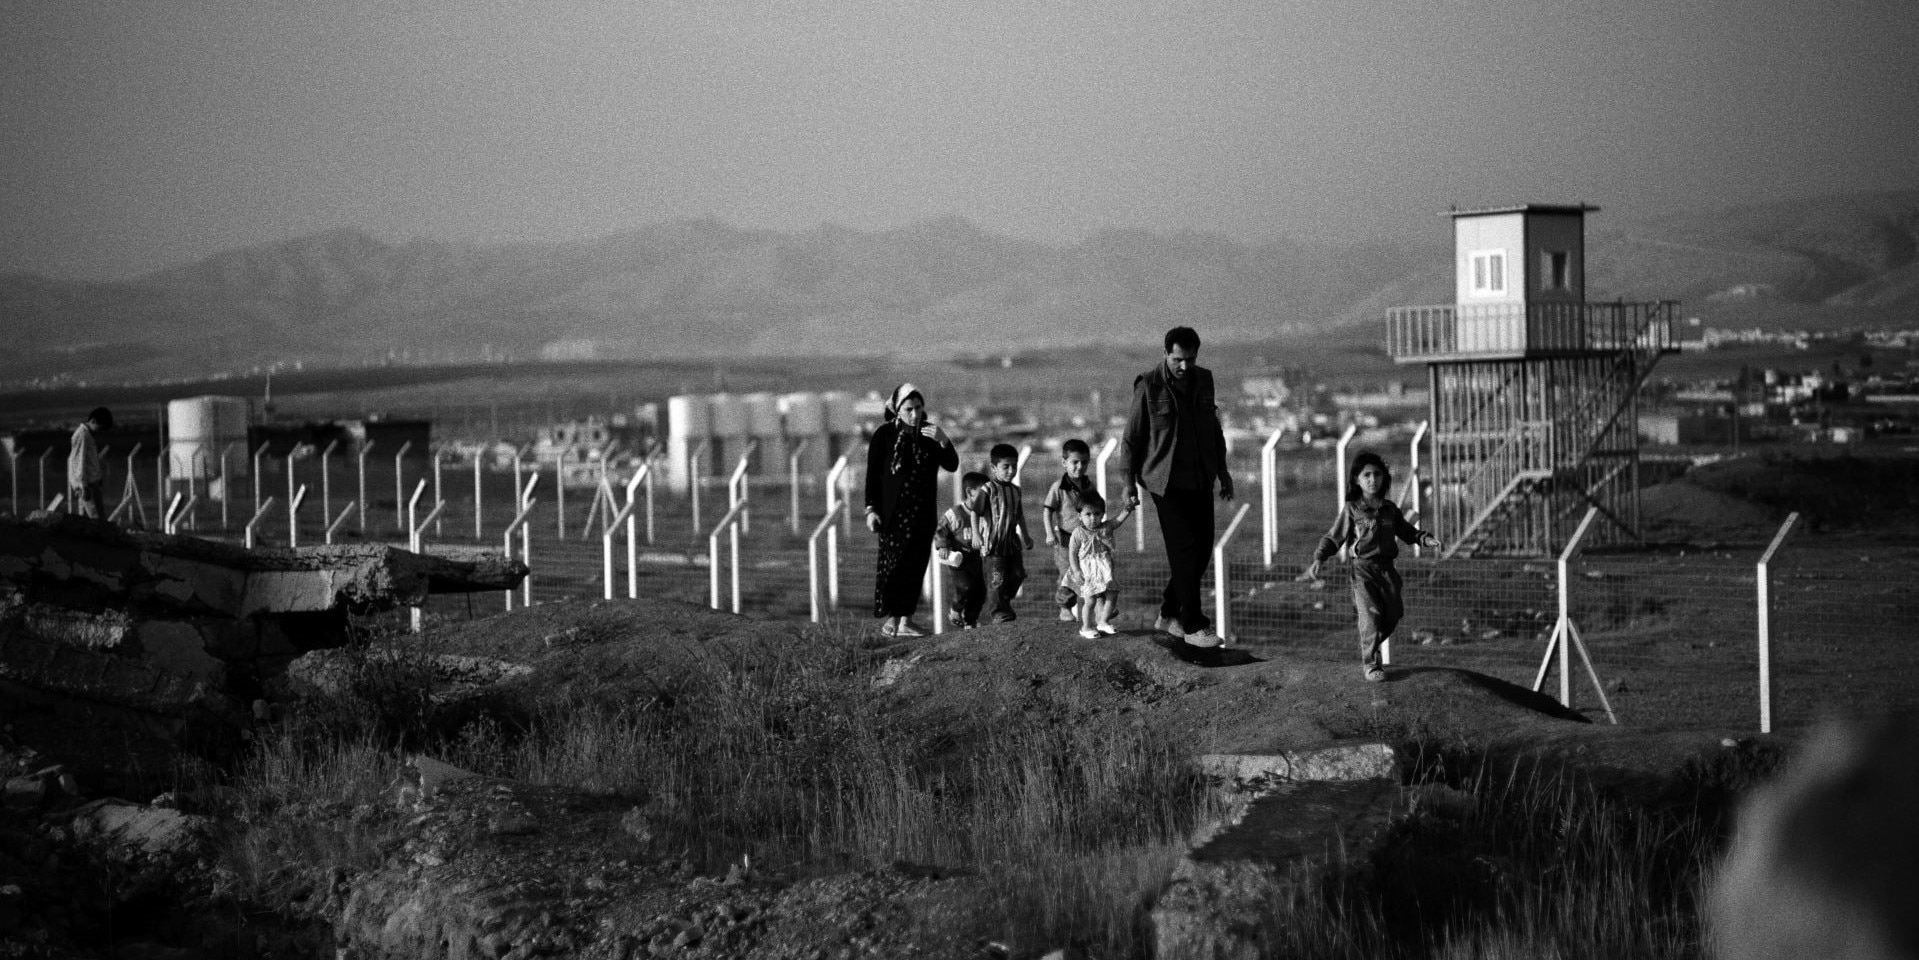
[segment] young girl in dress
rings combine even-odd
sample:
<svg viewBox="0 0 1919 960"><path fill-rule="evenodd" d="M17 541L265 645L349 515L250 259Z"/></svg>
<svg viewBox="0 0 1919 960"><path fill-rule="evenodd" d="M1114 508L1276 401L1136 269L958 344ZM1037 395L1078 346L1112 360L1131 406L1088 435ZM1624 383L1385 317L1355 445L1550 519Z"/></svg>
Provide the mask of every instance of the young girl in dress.
<svg viewBox="0 0 1919 960"><path fill-rule="evenodd" d="M1374 682L1385 680L1381 649L1404 616L1402 578L1395 565L1399 542L1438 549L1441 541L1413 525L1386 495L1391 485L1390 470L1379 455L1365 451L1356 456L1349 471L1347 499L1329 532L1321 538L1301 579L1319 579L1320 565L1345 547L1351 546L1351 591L1356 613L1364 679Z"/></svg>
<svg viewBox="0 0 1919 960"><path fill-rule="evenodd" d="M1079 523L1070 534L1069 553L1071 561L1070 577L1080 599L1081 636L1089 639L1118 632L1111 622L1116 609L1117 591L1114 585L1113 534L1130 515L1133 509L1129 502L1110 522L1105 517L1105 503L1098 491L1088 490L1081 495L1078 513Z"/></svg>

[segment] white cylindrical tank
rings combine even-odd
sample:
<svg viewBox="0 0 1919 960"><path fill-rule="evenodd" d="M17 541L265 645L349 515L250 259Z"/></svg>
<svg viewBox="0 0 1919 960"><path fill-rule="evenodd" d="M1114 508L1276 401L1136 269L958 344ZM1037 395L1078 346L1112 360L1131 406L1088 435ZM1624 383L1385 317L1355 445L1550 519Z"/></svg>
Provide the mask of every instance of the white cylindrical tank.
<svg viewBox="0 0 1919 960"><path fill-rule="evenodd" d="M721 393L709 396L711 434L718 437L735 438L750 436L751 432L747 408L742 396Z"/></svg>
<svg viewBox="0 0 1919 960"><path fill-rule="evenodd" d="M757 476L783 476L787 468L785 436L777 399L772 393L756 392L742 396L741 401L744 408L751 438L757 445L749 467L749 474Z"/></svg>
<svg viewBox="0 0 1919 960"><path fill-rule="evenodd" d="M664 478L671 488L683 492L688 489L694 467L689 458L711 437L711 408L707 397L700 395L676 395L668 398L666 457L662 467ZM704 475L711 475L710 444L696 468Z"/></svg>
<svg viewBox="0 0 1919 960"><path fill-rule="evenodd" d="M825 432L825 412L824 401L820 394L809 392L784 394L779 401L782 412L787 436L797 438L820 436Z"/></svg>
<svg viewBox="0 0 1919 960"><path fill-rule="evenodd" d="M220 458L223 448L232 443L233 448L228 454L226 467L229 478L249 476L250 461L247 449L250 402L242 397L209 395L169 401L167 406L168 474L176 480L209 480L221 476Z"/></svg>
<svg viewBox="0 0 1919 960"><path fill-rule="evenodd" d="M710 434L711 419L710 406L706 397L698 395L675 395L667 400L667 433L670 438L701 438Z"/></svg>
<svg viewBox="0 0 1919 960"><path fill-rule="evenodd" d="M821 394L824 418L824 435L827 447L826 455L828 466L842 455L849 455L849 462L858 460L860 428L857 412L857 402L851 393L840 391L828 391Z"/></svg>
<svg viewBox="0 0 1919 960"><path fill-rule="evenodd" d="M804 474L818 476L831 467L830 443L825 430L826 416L824 402L820 394L811 392L798 392L784 395L780 399L789 451L796 449L804 442L805 446L801 453L800 468Z"/></svg>

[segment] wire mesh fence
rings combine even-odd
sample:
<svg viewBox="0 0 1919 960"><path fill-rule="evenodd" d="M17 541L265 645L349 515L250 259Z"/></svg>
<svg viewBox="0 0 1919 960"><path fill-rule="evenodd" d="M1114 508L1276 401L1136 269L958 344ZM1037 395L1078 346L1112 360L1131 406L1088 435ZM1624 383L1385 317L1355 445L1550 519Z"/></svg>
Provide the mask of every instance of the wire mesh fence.
<svg viewBox="0 0 1919 960"><path fill-rule="evenodd" d="M1786 541L1768 564L1769 604L1760 607L1758 565L1767 545L1671 546L1578 555L1568 564L1565 611L1591 657L1591 671L1573 657L1568 686L1577 705L1592 712L1602 694L1625 723L1649 715L1671 724L1756 728L1766 692L1775 727L1799 726L1841 709L1885 709L1912 699L1902 685L1919 641L1919 544L1803 531ZM624 486L609 476L612 500L599 499L595 487L568 487L563 510L549 464L534 487L525 536L534 602L607 597L608 547L613 561L612 593L717 605L753 616L800 619L812 616L817 593L823 618L855 628L871 622L876 544L860 522L862 465L856 452L842 485L851 507L832 522L834 551L819 532L829 499L825 476L802 476L797 494L785 477L753 478L734 560L732 531L713 534L729 503L725 477L702 491L697 515L690 495L657 485L649 508L634 504L632 565L628 564L627 529L610 527L613 513L626 505ZM443 501L435 521L420 531L426 552L499 551L534 464L513 471L450 461L397 458L353 458L262 458L257 476L228 477L223 489L173 482L163 491L153 463L119 463L109 470L107 501L136 490L149 527L157 528L174 495L181 495L177 532L239 541L249 520L261 546L357 541L408 544L408 502L418 493L415 520ZM1306 446L1282 451L1267 498L1254 451L1240 450L1236 501L1215 504L1216 540L1243 507L1249 512L1207 577L1209 612L1224 582L1231 644L1263 657L1351 658L1358 669L1353 609L1343 571L1330 565L1317 583L1298 579L1338 505L1334 450ZM1562 669L1547 648L1562 614L1558 564L1554 560L1440 559L1408 548L1401 557L1407 612L1389 653L1396 669L1463 668L1556 693ZM1169 572L1150 497L1115 537L1120 629L1150 630ZM1037 541L1016 610L1022 619L1055 620L1058 576L1051 547ZM1042 540L1041 498L1060 470L1051 453L1035 452L1020 474L1028 523L1036 541ZM503 593L430 597L427 616L460 619L490 616L509 606ZM921 622L937 626L930 577ZM984 457L977 450L964 454L961 470L984 469ZM1762 688L1762 613L1770 644L1763 657L1771 686ZM939 491L942 510L958 496L948 477ZM22 492L39 489L30 464L20 477ZM21 514L44 505L29 494L14 509ZM1109 499L1117 510L1117 473L1108 477ZM1268 562L1265 526L1275 547Z"/></svg>

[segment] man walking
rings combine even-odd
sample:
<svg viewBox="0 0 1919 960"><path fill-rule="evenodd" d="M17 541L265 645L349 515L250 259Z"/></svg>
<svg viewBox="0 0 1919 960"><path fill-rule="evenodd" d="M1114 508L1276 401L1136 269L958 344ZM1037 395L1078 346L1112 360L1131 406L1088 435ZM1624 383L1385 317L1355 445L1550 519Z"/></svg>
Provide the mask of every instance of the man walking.
<svg viewBox="0 0 1919 960"><path fill-rule="evenodd" d="M113 417L108 408L99 407L91 411L86 421L74 430L70 443L70 451L67 464L69 512L96 519L102 518L102 483L104 475L101 455L95 435L98 431L112 429Z"/></svg>
<svg viewBox="0 0 1919 960"><path fill-rule="evenodd" d="M1164 334L1164 360L1136 378L1123 443L1129 502L1137 506L1141 486L1152 495L1171 571L1155 627L1198 647L1215 647L1221 643L1202 607L1201 584L1210 558L1214 520L1213 498L1232 500L1233 490L1211 372L1196 364L1201 339L1192 327L1178 326Z"/></svg>

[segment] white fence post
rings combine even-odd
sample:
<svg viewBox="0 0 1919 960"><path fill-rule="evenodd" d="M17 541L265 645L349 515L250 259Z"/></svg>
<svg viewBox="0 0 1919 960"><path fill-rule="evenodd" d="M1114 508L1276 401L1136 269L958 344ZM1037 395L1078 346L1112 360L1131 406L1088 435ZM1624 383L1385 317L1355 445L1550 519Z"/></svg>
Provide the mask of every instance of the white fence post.
<svg viewBox="0 0 1919 960"><path fill-rule="evenodd" d="M1769 581L1769 564L1794 529L1800 516L1799 512L1792 512L1783 523L1757 564L1756 571L1760 732L1769 734L1772 730L1771 619L1772 610Z"/></svg>
<svg viewBox="0 0 1919 960"><path fill-rule="evenodd" d="M820 566L820 551L819 546L822 535L832 538L837 534L837 514L846 507L843 501L833 503L813 530L808 539L809 594L812 623L821 622L825 606L823 602ZM833 591L835 604L837 601L837 584ZM837 576L836 566L833 575Z"/></svg>
<svg viewBox="0 0 1919 960"><path fill-rule="evenodd" d="M482 504L483 500L482 493L483 462L487 446L483 440L475 450L473 457L473 539L477 542L483 538Z"/></svg>
<svg viewBox="0 0 1919 960"><path fill-rule="evenodd" d="M1242 522L1250 510L1251 504L1241 504L1233 519L1216 542L1213 549L1215 596L1215 631L1223 647L1229 642L1230 608L1231 591L1227 549Z"/></svg>
<svg viewBox="0 0 1919 960"><path fill-rule="evenodd" d="M325 544L331 545L338 529L344 522L349 515L353 513L358 505L358 501L350 501L342 509L336 517L331 519L326 528L323 540Z"/></svg>
<svg viewBox="0 0 1919 960"><path fill-rule="evenodd" d="M829 518L837 515L850 516L850 503L842 494L841 484L848 465L847 455L842 455L828 472L826 486L827 514ZM837 608L840 600L839 579L839 525L832 525L827 528L827 587L830 606Z"/></svg>
<svg viewBox="0 0 1919 960"><path fill-rule="evenodd" d="M304 500L307 487L301 484L289 497L288 517L289 529L289 547L298 547L298 511Z"/></svg>
<svg viewBox="0 0 1919 960"><path fill-rule="evenodd" d="M424 529L431 525L445 507L445 501L437 499L437 490L435 505L425 518L417 518L417 504L427 485L426 479L422 478L418 483L414 492L407 505L407 522L409 550L416 554L422 553ZM412 605L410 609L410 626L413 633L422 632L422 611L418 605Z"/></svg>
<svg viewBox="0 0 1919 960"><path fill-rule="evenodd" d="M1115 437L1108 437L1095 459L1095 476L1096 486L1103 500L1108 498L1107 465L1109 461L1118 448L1119 440Z"/></svg>
<svg viewBox="0 0 1919 960"><path fill-rule="evenodd" d="M513 540L515 531L521 535L520 560L528 565L528 573L523 582L523 606L530 606L532 577L530 558L530 516L538 500L532 496L540 475L536 469L523 487L516 489L516 499L519 505L518 513L505 529L503 535L503 552L507 560L514 559ZM505 593L505 610L513 610L513 591L509 588Z"/></svg>
<svg viewBox="0 0 1919 960"><path fill-rule="evenodd" d="M796 447L790 452L788 460L789 495L789 528L796 537L801 531L801 518L800 467L802 456L810 443L811 439L802 439Z"/></svg>
<svg viewBox="0 0 1919 960"><path fill-rule="evenodd" d="M370 439L361 444L357 452L358 490L357 502L360 506L357 512L357 519L361 540L365 540L367 536L367 518L371 505L367 491L366 459L376 444Z"/></svg>
<svg viewBox="0 0 1919 960"><path fill-rule="evenodd" d="M1570 562L1581 550L1584 538L1599 512L1597 507L1590 507L1558 559L1558 618L1532 687L1535 692L1540 692L1556 651L1557 651L1560 683L1559 700L1564 707L1571 708L1570 652L1576 648L1596 692L1610 719L1616 725L1618 721L1592 664L1588 650L1570 614Z"/></svg>
<svg viewBox="0 0 1919 960"><path fill-rule="evenodd" d="M729 534L731 549L730 567L732 580L731 589L731 611L739 614L741 607L740 567L739 550L740 520L748 508L746 503L740 502L733 505L708 535L708 557L710 588L710 607L721 610L720 535L724 532Z"/></svg>
<svg viewBox="0 0 1919 960"><path fill-rule="evenodd" d="M750 459L758 447L758 440L752 440L744 449L728 481L728 493L729 509L746 504L750 498L750 491L746 475L750 464ZM736 541L740 532L750 533L750 514L743 511L740 515L739 529L733 535Z"/></svg>
<svg viewBox="0 0 1919 960"><path fill-rule="evenodd" d="M395 506L396 526L405 530L408 526L405 514L405 493L403 479L403 459L413 443L409 440L404 442L394 456L395 470L395 484L396 502Z"/></svg>
<svg viewBox="0 0 1919 960"><path fill-rule="evenodd" d="M1272 566L1277 547L1278 532L1277 503L1277 446L1284 432L1282 427L1273 431L1261 448L1260 459L1262 498L1262 543L1263 565L1268 568Z"/></svg>
<svg viewBox="0 0 1919 960"><path fill-rule="evenodd" d="M321 467L321 497L322 517L323 521L333 516L331 508L330 485L330 458L338 444L338 438L330 440L319 456Z"/></svg>
<svg viewBox="0 0 1919 960"><path fill-rule="evenodd" d="M269 496L256 510L254 516L249 520L244 529L243 541L245 548L252 549L255 545L255 529L275 503L275 498Z"/></svg>
<svg viewBox="0 0 1919 960"><path fill-rule="evenodd" d="M1421 509L1420 445L1428 430L1429 422L1422 420L1418 425L1409 444L1408 502L1411 508L1406 511L1408 517L1417 522L1422 522ZM1421 556L1424 548L1416 543L1413 548L1415 556Z"/></svg>
<svg viewBox="0 0 1919 960"><path fill-rule="evenodd" d="M1348 425L1336 443L1336 468L1333 483L1335 490L1335 513L1344 507L1346 496L1346 455L1349 443L1356 434L1357 425Z"/></svg>

